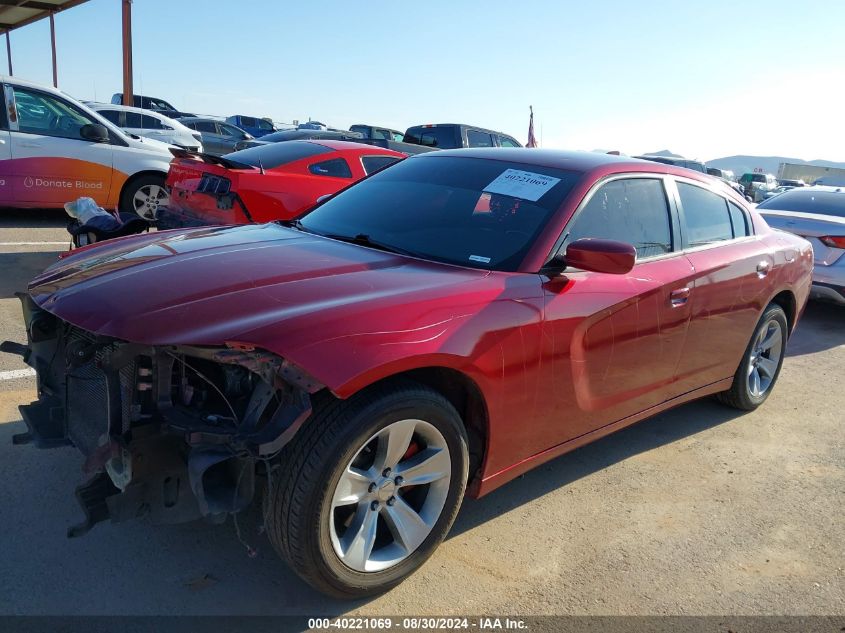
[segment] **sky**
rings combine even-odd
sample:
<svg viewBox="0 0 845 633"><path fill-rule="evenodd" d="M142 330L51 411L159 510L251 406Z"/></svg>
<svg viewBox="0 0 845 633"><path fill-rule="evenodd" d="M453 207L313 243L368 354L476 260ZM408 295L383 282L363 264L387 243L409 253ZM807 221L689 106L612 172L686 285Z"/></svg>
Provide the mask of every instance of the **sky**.
<svg viewBox="0 0 845 633"><path fill-rule="evenodd" d="M203 114L268 116L279 122L314 119L342 129L359 122L403 129L415 124L457 122L496 129L526 142L530 104L534 107L536 136L544 148L617 150L630 155L666 149L700 161L739 154L845 161L845 36L845 3L839 0L686 2L681 0L524 1L480 1L442 0L295 3L282 0L166 0L133 0L133 53L135 92L163 98L181 110ZM76 98L108 101L113 93L122 91L121 0L92 0L56 16L59 87ZM44 20L11 33L14 75L51 84L49 22ZM0 67L6 72L4 47L0 46Z"/></svg>

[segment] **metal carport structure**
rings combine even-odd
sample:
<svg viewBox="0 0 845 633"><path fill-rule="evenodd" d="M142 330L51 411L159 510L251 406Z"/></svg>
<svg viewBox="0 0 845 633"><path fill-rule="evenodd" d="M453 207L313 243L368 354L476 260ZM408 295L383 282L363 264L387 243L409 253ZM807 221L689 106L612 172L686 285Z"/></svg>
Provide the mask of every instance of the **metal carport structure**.
<svg viewBox="0 0 845 633"><path fill-rule="evenodd" d="M51 39L53 82L54 87L58 87L58 80L54 16L58 13L82 4L89 0L0 0L0 35L5 34L8 59L8 74L13 76L13 70L10 32L45 18L49 18ZM132 55L131 32L131 8L132 0L120 0L122 4L123 60L123 84L124 102L132 106Z"/></svg>

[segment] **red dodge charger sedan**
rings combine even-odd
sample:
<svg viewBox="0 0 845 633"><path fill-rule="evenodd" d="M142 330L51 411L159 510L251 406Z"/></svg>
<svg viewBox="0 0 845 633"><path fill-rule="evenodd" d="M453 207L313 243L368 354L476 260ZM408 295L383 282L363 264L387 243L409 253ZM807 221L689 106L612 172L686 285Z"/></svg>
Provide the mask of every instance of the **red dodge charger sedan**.
<svg viewBox="0 0 845 633"><path fill-rule="evenodd" d="M405 154L388 149L352 142L315 140L278 142L247 149L220 157L173 149L175 157L171 164L166 183L170 193L168 205L159 209L156 218L160 229L200 226L257 223L294 218L315 204L321 197L333 194L368 175L404 158Z"/></svg>
<svg viewBox="0 0 845 633"><path fill-rule="evenodd" d="M81 535L99 521L148 516L153 522L222 521L261 498L267 534L280 555L309 583L332 596L362 596L389 589L420 567L445 537L466 493L481 496L535 466L669 407L710 395L743 411L759 407L771 393L810 289L813 255L807 240L771 229L733 190L710 176L671 166L608 155L521 149L469 149L416 155L357 183L289 223L177 230L124 238L77 250L35 279L22 299L29 345L4 344L4 350L21 353L38 372L38 400L20 408L29 431L16 439L45 447L73 444L83 453L89 479L76 490L88 519L70 531Z"/></svg>

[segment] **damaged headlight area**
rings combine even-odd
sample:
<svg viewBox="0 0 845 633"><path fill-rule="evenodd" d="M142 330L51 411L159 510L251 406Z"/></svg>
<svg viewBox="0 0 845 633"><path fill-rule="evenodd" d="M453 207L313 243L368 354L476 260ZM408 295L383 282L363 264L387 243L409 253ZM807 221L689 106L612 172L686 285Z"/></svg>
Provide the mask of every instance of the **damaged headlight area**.
<svg viewBox="0 0 845 633"><path fill-rule="evenodd" d="M32 443L41 448L74 445L85 457L83 471L91 477L75 492L86 515L85 522L69 529L68 536L84 535L98 521L149 517L154 524L173 524L204 518L218 522L250 505L255 495L256 478L269 474L279 454L311 412L310 395L323 387L296 366L269 352L233 342L221 347L153 346L131 343L93 334L69 324L37 306L29 295L21 294L29 345L3 343L3 351L20 354L37 372L38 400L19 408L28 430L14 438L15 443Z"/></svg>

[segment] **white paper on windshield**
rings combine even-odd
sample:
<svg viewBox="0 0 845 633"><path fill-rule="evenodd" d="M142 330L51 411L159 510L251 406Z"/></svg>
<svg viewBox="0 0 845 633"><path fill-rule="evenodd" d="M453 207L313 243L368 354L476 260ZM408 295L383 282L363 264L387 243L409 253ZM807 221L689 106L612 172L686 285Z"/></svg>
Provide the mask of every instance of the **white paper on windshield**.
<svg viewBox="0 0 845 633"><path fill-rule="evenodd" d="M541 174L513 169L507 169L482 190L486 192L505 195L529 201L536 201L558 183L561 179Z"/></svg>
<svg viewBox="0 0 845 633"><path fill-rule="evenodd" d="M486 264L489 264L492 258L475 255L470 255L469 258L470 261L478 262Z"/></svg>

